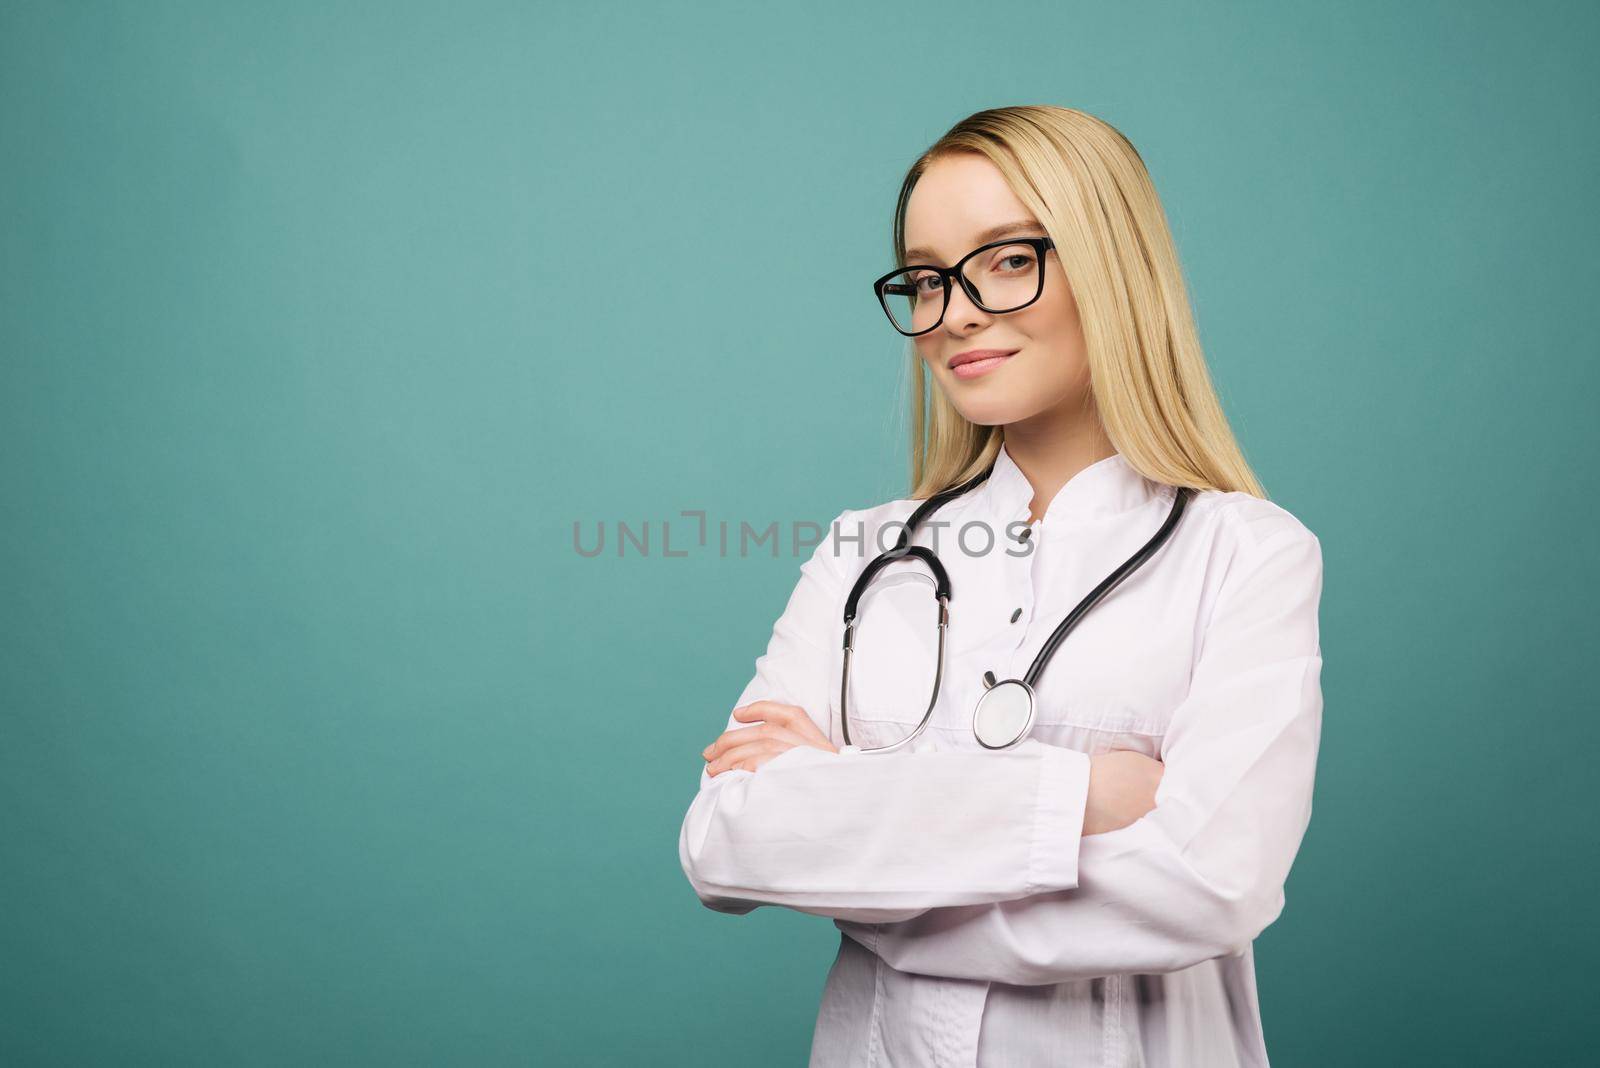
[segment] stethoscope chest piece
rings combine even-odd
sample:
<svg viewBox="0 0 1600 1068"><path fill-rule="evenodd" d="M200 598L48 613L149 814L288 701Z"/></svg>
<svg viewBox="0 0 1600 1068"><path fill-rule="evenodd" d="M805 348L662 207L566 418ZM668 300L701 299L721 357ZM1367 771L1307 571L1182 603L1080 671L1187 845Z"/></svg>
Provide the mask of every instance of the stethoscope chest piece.
<svg viewBox="0 0 1600 1068"><path fill-rule="evenodd" d="M979 743L989 749L1007 749L1026 738L1034 717L1035 698L1034 689L1021 679L1009 679L993 683L993 674L985 674L986 691L979 700L974 712L973 729Z"/></svg>

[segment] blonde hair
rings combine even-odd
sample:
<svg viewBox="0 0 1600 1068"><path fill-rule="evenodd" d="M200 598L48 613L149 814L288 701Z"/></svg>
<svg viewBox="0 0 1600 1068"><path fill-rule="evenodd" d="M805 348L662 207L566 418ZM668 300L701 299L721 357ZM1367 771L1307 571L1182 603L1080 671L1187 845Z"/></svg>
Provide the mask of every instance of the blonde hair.
<svg viewBox="0 0 1600 1068"><path fill-rule="evenodd" d="M1084 333L1093 404L1114 447L1142 476L1169 485L1266 495L1239 448L1217 398L1200 345L1178 259L1161 204L1141 157L1128 139L1108 123L1076 109L1042 105L982 110L957 123L914 163L903 182L895 212L893 237L895 264L905 266L904 216L911 191L932 162L968 152L988 158L1054 241L1057 257L1072 287ZM1004 438L1001 426L979 426L965 419L931 381L911 342L911 497L922 499L973 476L992 462Z"/></svg>

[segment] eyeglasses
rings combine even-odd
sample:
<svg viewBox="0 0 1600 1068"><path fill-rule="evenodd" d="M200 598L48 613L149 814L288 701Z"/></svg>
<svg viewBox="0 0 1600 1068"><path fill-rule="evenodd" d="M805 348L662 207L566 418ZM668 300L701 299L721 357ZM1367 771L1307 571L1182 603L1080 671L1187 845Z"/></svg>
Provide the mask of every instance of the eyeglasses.
<svg viewBox="0 0 1600 1068"><path fill-rule="evenodd" d="M911 265L888 273L874 281L874 292L894 328L905 336L917 336L935 329L942 321L949 302L953 280L958 280L964 292L980 310L994 314L1016 311L1036 301L1042 293L1044 278L1044 255L1055 246L1050 237L1008 238L978 247L949 268L927 265Z"/></svg>

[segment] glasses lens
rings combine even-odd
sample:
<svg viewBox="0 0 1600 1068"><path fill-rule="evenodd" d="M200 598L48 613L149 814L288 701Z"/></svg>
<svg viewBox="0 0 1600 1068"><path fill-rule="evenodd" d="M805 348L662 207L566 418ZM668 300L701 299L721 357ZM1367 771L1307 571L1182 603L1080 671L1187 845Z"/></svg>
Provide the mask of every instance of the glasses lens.
<svg viewBox="0 0 1600 1068"><path fill-rule="evenodd" d="M962 273L973 290L978 294L980 306L987 311L999 313L1017 309L1033 301L1040 293L1042 276L1037 250L1029 244L1014 244L987 249L966 262Z"/></svg>
<svg viewBox="0 0 1600 1068"><path fill-rule="evenodd" d="M897 328L905 333L917 333L928 330L937 323L945 303L945 294L941 278L936 272L913 269L894 275L883 286L884 304Z"/></svg>
<svg viewBox="0 0 1600 1068"><path fill-rule="evenodd" d="M1030 244L1012 244L986 249L966 262L962 273L972 291L978 294L979 308L992 313L1002 313L1020 308L1034 301L1042 291L1042 270L1037 250ZM883 286L884 304L897 328L907 334L924 333L938 324L947 302L940 276L935 272L914 267L891 277Z"/></svg>

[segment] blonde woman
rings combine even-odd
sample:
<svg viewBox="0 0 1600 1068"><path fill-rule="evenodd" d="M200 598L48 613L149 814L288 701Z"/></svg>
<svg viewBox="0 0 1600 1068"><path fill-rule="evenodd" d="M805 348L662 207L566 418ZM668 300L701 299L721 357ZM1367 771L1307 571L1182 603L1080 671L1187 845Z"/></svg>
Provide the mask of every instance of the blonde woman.
<svg viewBox="0 0 1600 1068"><path fill-rule="evenodd" d="M895 268L874 284L889 325L910 339L912 480L909 497L841 513L810 559L721 735L713 741L679 840L682 868L707 907L736 915L773 904L832 918L842 935L815 1024L812 1065L1267 1065L1251 943L1284 909L1283 885L1309 820L1321 719L1318 538L1262 491L1233 437L1210 382L1163 209L1137 151L1115 128L1078 110L1032 105L983 111L957 124L910 168L895 212ZM986 696L1001 691L1019 698L1002 737L979 725ZM896 549L907 520L929 501L938 505Z"/></svg>

